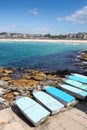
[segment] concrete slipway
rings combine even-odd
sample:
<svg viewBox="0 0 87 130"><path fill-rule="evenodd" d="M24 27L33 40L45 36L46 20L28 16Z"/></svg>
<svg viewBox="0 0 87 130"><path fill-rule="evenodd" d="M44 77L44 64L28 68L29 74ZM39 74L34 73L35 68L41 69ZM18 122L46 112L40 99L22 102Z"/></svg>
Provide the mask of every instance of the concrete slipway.
<svg viewBox="0 0 87 130"><path fill-rule="evenodd" d="M53 116L49 116L47 120L42 124L37 127L33 127L27 119L20 113L19 113L17 109L13 108L8 108L0 111L0 130L87 130L87 115L83 110L83 109L78 109L82 106L78 105L76 106L78 107L71 107L71 106L67 108L66 107L64 112L60 112L60 113ZM84 106L82 107L84 108Z"/></svg>

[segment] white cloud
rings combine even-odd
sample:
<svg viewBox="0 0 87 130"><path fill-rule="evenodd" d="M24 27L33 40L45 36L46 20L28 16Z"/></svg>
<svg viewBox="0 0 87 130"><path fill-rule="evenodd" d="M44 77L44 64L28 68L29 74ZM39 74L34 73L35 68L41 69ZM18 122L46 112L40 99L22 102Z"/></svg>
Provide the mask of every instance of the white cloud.
<svg viewBox="0 0 87 130"><path fill-rule="evenodd" d="M70 16L67 16L63 18L56 18L57 21L61 21L59 20L63 21L62 20L75 22L76 23L83 24L87 23L87 6L83 7L82 9L75 11L75 13Z"/></svg>
<svg viewBox="0 0 87 130"><path fill-rule="evenodd" d="M0 27L0 32L21 32L22 34L22 32L26 33L37 34L46 34L51 32L51 26L49 25L45 25L34 27L30 27L22 26L24 27L19 27L14 24L10 24L12 25L4 26Z"/></svg>
<svg viewBox="0 0 87 130"><path fill-rule="evenodd" d="M32 9L27 12L34 15L38 15L38 9L36 8Z"/></svg>
<svg viewBox="0 0 87 130"><path fill-rule="evenodd" d="M13 31L18 27L14 24L10 24L12 25L2 26L0 27L0 31Z"/></svg>
<svg viewBox="0 0 87 130"><path fill-rule="evenodd" d="M10 25L10 28L14 28L18 27L14 24Z"/></svg>
<svg viewBox="0 0 87 130"><path fill-rule="evenodd" d="M49 26L45 26L41 27L34 29L38 32L46 33L50 32L50 30Z"/></svg>
<svg viewBox="0 0 87 130"><path fill-rule="evenodd" d="M57 17L59 18L56 18L57 21L61 21L65 18Z"/></svg>
<svg viewBox="0 0 87 130"><path fill-rule="evenodd" d="M52 32L51 31L51 29L49 25L44 25L46 26L35 27L37 28L31 28L29 29L29 33L40 34L44 34Z"/></svg>

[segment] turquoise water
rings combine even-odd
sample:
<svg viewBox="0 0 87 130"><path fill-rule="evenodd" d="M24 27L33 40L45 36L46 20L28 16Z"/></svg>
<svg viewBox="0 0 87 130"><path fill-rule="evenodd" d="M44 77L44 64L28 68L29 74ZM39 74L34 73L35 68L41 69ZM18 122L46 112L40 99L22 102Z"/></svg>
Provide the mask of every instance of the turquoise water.
<svg viewBox="0 0 87 130"><path fill-rule="evenodd" d="M61 69L61 70L66 69L74 70L77 69L76 66L73 65L75 61L74 58L77 52L87 49L87 44L80 44L62 43L54 43L36 42L4 42L0 42L0 66L15 67L29 67L35 69L43 69L55 71Z"/></svg>

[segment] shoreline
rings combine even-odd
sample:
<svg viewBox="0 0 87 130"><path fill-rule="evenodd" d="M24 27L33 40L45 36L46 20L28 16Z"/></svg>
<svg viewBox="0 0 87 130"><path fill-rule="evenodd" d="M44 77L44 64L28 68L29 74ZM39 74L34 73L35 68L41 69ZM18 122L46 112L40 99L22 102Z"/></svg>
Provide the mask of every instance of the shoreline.
<svg viewBox="0 0 87 130"><path fill-rule="evenodd" d="M52 42L57 43L61 42L74 43L87 43L87 40L59 40L45 39L0 39L0 42Z"/></svg>

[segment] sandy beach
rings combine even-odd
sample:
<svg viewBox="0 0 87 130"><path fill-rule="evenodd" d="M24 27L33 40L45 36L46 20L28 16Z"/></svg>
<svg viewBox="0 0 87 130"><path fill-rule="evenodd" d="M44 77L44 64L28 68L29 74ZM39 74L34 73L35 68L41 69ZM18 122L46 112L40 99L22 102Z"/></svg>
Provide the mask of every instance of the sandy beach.
<svg viewBox="0 0 87 130"><path fill-rule="evenodd" d="M74 43L87 43L87 40L56 40L48 39L50 40L46 39L0 39L0 42L53 42L51 43L55 42L56 43L61 42Z"/></svg>

